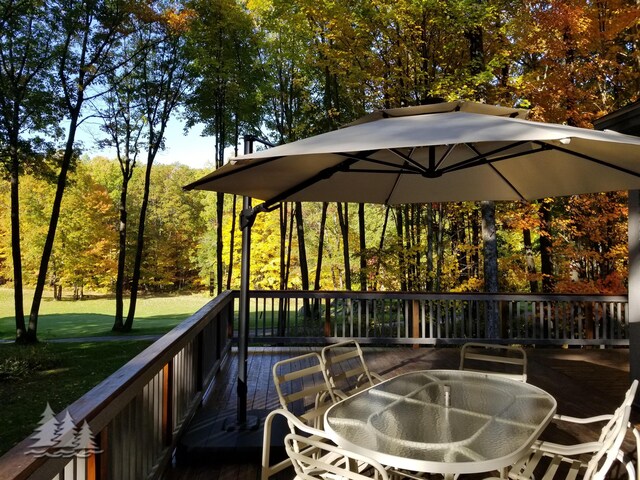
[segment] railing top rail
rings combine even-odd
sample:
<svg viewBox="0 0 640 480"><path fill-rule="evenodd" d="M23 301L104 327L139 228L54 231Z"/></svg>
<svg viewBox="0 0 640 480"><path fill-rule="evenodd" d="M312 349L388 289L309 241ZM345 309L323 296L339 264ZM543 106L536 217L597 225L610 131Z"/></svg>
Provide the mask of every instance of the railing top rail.
<svg viewBox="0 0 640 480"><path fill-rule="evenodd" d="M127 363L117 371L92 389L66 409L78 425L86 420L93 432L102 430L116 413L133 398L146 383L179 351L205 327L205 320L220 313L234 299L234 292L226 291L209 302L188 319L181 323ZM38 457L26 453L33 441L28 437L0 458L0 480L13 479L26 479L50 458Z"/></svg>
<svg viewBox="0 0 640 480"><path fill-rule="evenodd" d="M489 300L510 301L523 300L535 302L546 302L559 301L576 302L583 301L628 302L628 295L580 294L539 294L517 293L484 293L480 292L466 293L438 293L416 292L392 292L388 291L376 292L346 291L313 291L291 290L250 290L249 295L254 298L291 298L314 299L360 299L367 300L390 299L417 300L448 300L452 299L467 300L478 300L485 301ZM239 292L233 291L236 296Z"/></svg>

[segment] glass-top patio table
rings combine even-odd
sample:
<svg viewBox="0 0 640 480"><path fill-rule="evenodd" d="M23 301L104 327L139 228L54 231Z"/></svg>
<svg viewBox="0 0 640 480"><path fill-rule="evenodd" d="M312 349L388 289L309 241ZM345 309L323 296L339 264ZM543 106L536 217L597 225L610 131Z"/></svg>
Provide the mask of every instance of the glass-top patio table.
<svg viewBox="0 0 640 480"><path fill-rule="evenodd" d="M551 420L556 408L556 401L550 394L532 385L489 374L454 370L431 370L402 374L358 393L330 407L325 414L325 430L339 446L375 459L384 465L399 469L448 475L453 474L487 472L504 468L518 460L535 441Z"/></svg>

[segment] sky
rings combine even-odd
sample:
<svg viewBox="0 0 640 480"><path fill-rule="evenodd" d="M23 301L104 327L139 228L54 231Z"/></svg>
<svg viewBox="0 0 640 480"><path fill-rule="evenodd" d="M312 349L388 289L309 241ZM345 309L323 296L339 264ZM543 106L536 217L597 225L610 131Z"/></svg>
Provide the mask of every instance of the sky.
<svg viewBox="0 0 640 480"><path fill-rule="evenodd" d="M168 122L165 138L166 149L158 153L155 162L164 164L179 163L195 168L205 168L214 169L215 143L213 137L201 137L202 125L196 125L185 135L183 131L184 122L174 117ZM105 156L109 158L116 158L115 150L101 149L95 144L100 132L98 123L87 120L79 127L77 139L83 142L83 152L90 157L99 156Z"/></svg>

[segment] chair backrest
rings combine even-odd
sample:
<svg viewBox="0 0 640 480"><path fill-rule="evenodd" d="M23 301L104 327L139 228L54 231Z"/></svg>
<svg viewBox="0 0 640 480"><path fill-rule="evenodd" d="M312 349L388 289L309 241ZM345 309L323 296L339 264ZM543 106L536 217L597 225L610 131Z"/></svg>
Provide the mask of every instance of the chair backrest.
<svg viewBox="0 0 640 480"><path fill-rule="evenodd" d="M586 471L584 475L584 480L604 480L605 477L614 461L618 458L621 447L626 435L631 410L631 406L623 404L617 409L609 422L603 427L600 439L602 444L600 448L588 462Z"/></svg>
<svg viewBox="0 0 640 480"><path fill-rule="evenodd" d="M321 356L316 351L276 362L273 367L273 379L281 407L294 414L307 425L322 429L324 411L335 402L336 398L327 376Z"/></svg>
<svg viewBox="0 0 640 480"><path fill-rule="evenodd" d="M380 480L388 480L388 476L383 466L373 459L343 449L328 443L295 434L288 434L285 438L285 449L292 462L297 475L295 479L310 480L323 480L327 478L335 478L349 480L361 480L373 478Z"/></svg>
<svg viewBox="0 0 640 480"><path fill-rule="evenodd" d="M519 346L488 344L470 342L463 345L460 357L460 370L474 371L499 375L523 382L527 382L527 355L523 348Z"/></svg>
<svg viewBox="0 0 640 480"><path fill-rule="evenodd" d="M292 413L285 409L280 408L270 412L265 419L263 430L263 445L261 469L261 480L266 480L275 475L292 466L292 461L288 456L284 459L277 458L272 464L272 437L274 430L280 439L282 434L279 426L273 424L278 421L286 420L290 433L303 433L317 439L326 440L326 433L322 430L316 429L307 425ZM277 439L277 444L281 441Z"/></svg>
<svg viewBox="0 0 640 480"><path fill-rule="evenodd" d="M362 350L358 342L354 340L349 340L326 346L322 350L321 354L331 386L338 395L343 396L348 396L360 390L374 385L382 380L380 376L370 371L365 361Z"/></svg>

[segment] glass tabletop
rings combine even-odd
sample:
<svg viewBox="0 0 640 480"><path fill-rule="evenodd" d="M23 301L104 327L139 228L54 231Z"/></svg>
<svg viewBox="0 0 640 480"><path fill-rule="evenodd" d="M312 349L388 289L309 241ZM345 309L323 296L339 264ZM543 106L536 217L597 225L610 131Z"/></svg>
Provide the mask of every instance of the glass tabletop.
<svg viewBox="0 0 640 480"><path fill-rule="evenodd" d="M331 407L325 414L325 429L338 445L373 458L386 465L415 471L447 474L485 472L504 467L513 463L530 447L550 421L556 409L556 400L546 392L532 385L489 374L455 370L431 370L402 374L361 392Z"/></svg>

